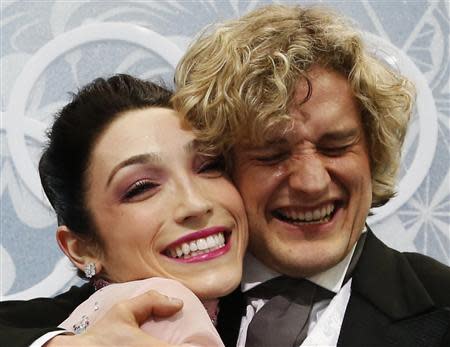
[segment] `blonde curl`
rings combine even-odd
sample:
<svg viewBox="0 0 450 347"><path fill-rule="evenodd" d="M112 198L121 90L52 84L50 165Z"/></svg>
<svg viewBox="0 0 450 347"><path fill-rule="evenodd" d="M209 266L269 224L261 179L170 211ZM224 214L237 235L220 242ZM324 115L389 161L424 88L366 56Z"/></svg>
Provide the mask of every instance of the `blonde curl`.
<svg viewBox="0 0 450 347"><path fill-rule="evenodd" d="M371 56L365 47L355 25L335 13L325 9L312 7L270 5L256 10L239 19L226 22L205 31L191 46L177 67L175 79L177 90L173 98L173 105L196 130L208 151L229 154L235 145L243 141L262 143L272 129L288 125L290 118L287 109L292 99L295 86L300 78L308 78L308 71L314 63L338 71L347 77L354 93L362 108L361 114L369 145L373 191L372 206L381 206L394 196L396 179L400 161L400 154L412 109L415 93L414 88L408 80Z"/></svg>

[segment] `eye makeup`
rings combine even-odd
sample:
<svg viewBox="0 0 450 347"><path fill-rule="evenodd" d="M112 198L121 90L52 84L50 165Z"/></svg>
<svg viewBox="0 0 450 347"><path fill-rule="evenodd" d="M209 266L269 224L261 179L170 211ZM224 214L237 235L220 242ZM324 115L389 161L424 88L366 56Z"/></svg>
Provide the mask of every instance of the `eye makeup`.
<svg viewBox="0 0 450 347"><path fill-rule="evenodd" d="M133 201L138 201L153 195L165 180L166 176L162 170L148 165L137 164L135 165L128 166L120 170L116 175L113 186L113 195L119 200L124 202Z"/></svg>

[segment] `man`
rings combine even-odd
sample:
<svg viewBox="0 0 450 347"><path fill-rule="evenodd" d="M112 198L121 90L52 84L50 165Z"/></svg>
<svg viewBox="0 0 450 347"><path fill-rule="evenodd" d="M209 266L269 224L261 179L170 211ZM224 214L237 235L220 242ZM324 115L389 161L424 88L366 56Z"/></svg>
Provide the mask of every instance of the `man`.
<svg viewBox="0 0 450 347"><path fill-rule="evenodd" d="M237 20L225 23L196 41L181 61L176 76L178 90L173 103L194 126L212 150L226 153L231 158L233 179L242 195L248 216L250 236L249 250L251 254L246 264L242 287L248 305L240 327L239 341L246 341L246 346L299 345L310 334L318 335L313 329L330 310L339 324L330 330L331 339L314 340L329 345L418 346L424 344L428 346L450 345L450 268L418 254L402 254L388 248L364 225L371 208L383 205L395 195L394 184L400 161L400 153L412 107L414 92L409 82L372 57L364 48L359 35L349 23L334 14L320 9L279 6L270 6L255 11ZM280 275L306 279L331 292L335 299L320 299L312 307L303 330L294 331L294 340L283 339L291 329L276 325L281 318L263 310L271 301L255 299L251 289ZM223 335L227 345L232 345L237 336ZM270 318L257 319L259 309Z"/></svg>
<svg viewBox="0 0 450 347"><path fill-rule="evenodd" d="M232 176L243 197L249 219L250 243L242 289L222 301L219 317L219 330L227 346L239 345L258 346L270 345L272 336L276 345L318 344L324 335L329 336L328 345L355 346L444 346L450 345L450 293L450 269L419 254L402 254L388 248L364 226L370 208L383 205L394 195L395 176L399 165L400 151L412 107L413 91L408 81L392 72L368 54L351 25L327 11L297 7L271 6L257 10L238 20L226 23L200 38L189 50L178 68L176 79L178 91L173 103L199 131L207 150L224 153L229 160ZM287 278L287 283L308 285L308 301L301 297L300 290L294 290L294 301L299 302L305 317L291 316L297 327L276 326L285 318L270 319L272 298L257 295L258 287L268 291L273 278ZM128 335L138 326L134 306L127 302L108 316L104 324L119 342L121 329ZM101 345L101 326L89 334L91 345ZM282 292L274 295L286 302L290 290L283 284ZM331 316L336 325L327 330L326 321ZM294 335L293 339L280 332L285 329ZM77 338L60 336L68 343Z"/></svg>

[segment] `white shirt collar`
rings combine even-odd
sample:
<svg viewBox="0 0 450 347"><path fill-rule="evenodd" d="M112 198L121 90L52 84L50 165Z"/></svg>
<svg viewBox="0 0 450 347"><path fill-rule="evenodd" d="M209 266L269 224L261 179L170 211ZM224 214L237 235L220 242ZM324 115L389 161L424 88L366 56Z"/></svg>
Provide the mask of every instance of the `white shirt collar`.
<svg viewBox="0 0 450 347"><path fill-rule="evenodd" d="M264 265L251 254L247 253L244 259L244 271L241 283L241 288L242 292L245 292L264 282L265 282L275 277L281 276L282 275L274 270L268 268ZM324 288L336 293L341 289L347 270L356 247L356 242L352 249L343 260L331 268L312 276L305 278L308 280ZM367 230L364 228L362 232L363 233Z"/></svg>

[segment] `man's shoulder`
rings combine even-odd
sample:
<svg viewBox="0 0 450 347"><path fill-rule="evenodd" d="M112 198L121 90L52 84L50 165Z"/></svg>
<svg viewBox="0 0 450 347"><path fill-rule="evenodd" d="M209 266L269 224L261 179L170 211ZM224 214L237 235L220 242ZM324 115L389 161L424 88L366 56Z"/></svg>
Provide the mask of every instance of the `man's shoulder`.
<svg viewBox="0 0 450 347"><path fill-rule="evenodd" d="M73 286L67 291L54 297L53 299L59 301L83 301L85 300L91 295L95 292L95 290L91 283L86 283L81 286Z"/></svg>
<svg viewBox="0 0 450 347"><path fill-rule="evenodd" d="M13 326L21 326L24 324L30 324L30 326L39 327L52 325L65 319L70 312L83 301L87 299L93 292L93 288L90 284L86 284L80 287L73 286L70 290L52 298L48 298L42 297L29 300L25 300L5 301L0 303L0 323ZM43 316L47 319L42 319Z"/></svg>
<svg viewBox="0 0 450 347"><path fill-rule="evenodd" d="M402 252L389 247L369 231L366 238L363 251L354 272L352 288L365 297L377 302L385 310L390 310L389 306L394 303L387 304L387 298L393 298L407 302L406 307L418 305L420 301L429 305L440 307L450 307L450 268L443 264L427 256L417 253Z"/></svg>
<svg viewBox="0 0 450 347"><path fill-rule="evenodd" d="M428 256L422 254L410 252L400 253L405 257L417 276L432 298L438 306L450 306L450 267Z"/></svg>

